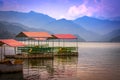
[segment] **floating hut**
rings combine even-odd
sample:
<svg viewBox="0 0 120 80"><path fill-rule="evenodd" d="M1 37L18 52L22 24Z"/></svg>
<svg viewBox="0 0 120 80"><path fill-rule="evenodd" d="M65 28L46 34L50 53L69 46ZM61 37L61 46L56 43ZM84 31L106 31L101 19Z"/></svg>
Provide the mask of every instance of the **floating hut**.
<svg viewBox="0 0 120 80"><path fill-rule="evenodd" d="M69 55L73 56L77 56L78 54L78 42L77 37L72 34L54 34L53 36L56 40L57 38L58 43L58 47L57 45L56 50L57 48L56 53L55 55L60 56L61 55L62 56L66 56L64 55L68 56L66 55L71 56ZM75 44L70 44L70 42L73 43ZM62 44L61 45L61 43L62 43Z"/></svg>
<svg viewBox="0 0 120 80"><path fill-rule="evenodd" d="M40 43L40 41L43 41L48 40L46 39L53 37L47 32L21 32L17 35L16 36L17 40L21 41L26 44L30 46L42 45Z"/></svg>
<svg viewBox="0 0 120 80"><path fill-rule="evenodd" d="M24 53L29 54L25 57L24 55L24 58L53 58L52 48L50 47L49 46L49 42L48 44L49 40L48 39L53 37L47 32L22 32L17 35L16 36L17 40L18 40L26 44L28 46L22 47L24 48L19 48L19 50L20 50Z"/></svg>
<svg viewBox="0 0 120 80"><path fill-rule="evenodd" d="M6 54L7 49L5 48L9 46L9 47L13 47L14 49L15 54L13 55L17 54L17 50L16 52L17 49L16 48L20 46L26 46L24 44L17 41L13 39L0 39L0 45L1 53L0 57L1 55L0 68L0 73L4 73L15 72L19 72L23 70L23 65L21 60L15 60L9 61L11 60L5 60L6 57L14 56L10 54L8 54L10 55Z"/></svg>
<svg viewBox="0 0 120 80"><path fill-rule="evenodd" d="M75 56L73 55L77 56L78 54L78 42L77 37L72 34L56 34L52 35L47 32L23 32L19 33L16 37L18 40L26 44L27 46L20 48L21 47L17 48L24 53L28 55L25 55L23 58L47 58L51 57L50 58L54 56L54 54L57 55L68 55ZM57 44L58 41L58 46ZM72 44L69 43L71 42Z"/></svg>

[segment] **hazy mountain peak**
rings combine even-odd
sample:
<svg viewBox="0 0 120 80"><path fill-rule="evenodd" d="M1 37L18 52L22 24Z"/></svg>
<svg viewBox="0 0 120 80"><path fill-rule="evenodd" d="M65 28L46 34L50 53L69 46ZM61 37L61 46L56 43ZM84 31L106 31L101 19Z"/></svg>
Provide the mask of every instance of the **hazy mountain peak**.
<svg viewBox="0 0 120 80"><path fill-rule="evenodd" d="M72 20L68 20L64 18L58 20L56 21L63 22L72 22L73 24L73 21Z"/></svg>
<svg viewBox="0 0 120 80"><path fill-rule="evenodd" d="M33 11L31 11L25 14L36 15L40 16L40 15L44 16L48 16L49 18L49 16L44 14Z"/></svg>
<svg viewBox="0 0 120 80"><path fill-rule="evenodd" d="M79 17L82 18L92 18L88 16L82 16L84 17Z"/></svg>
<svg viewBox="0 0 120 80"><path fill-rule="evenodd" d="M35 11L31 11L28 13L37 13Z"/></svg>
<svg viewBox="0 0 120 80"><path fill-rule="evenodd" d="M66 21L66 19L64 18L57 20L60 21L58 20Z"/></svg>
<svg viewBox="0 0 120 80"><path fill-rule="evenodd" d="M86 16L82 16L84 17L81 17L74 20L100 20L102 19L98 19L93 17Z"/></svg>

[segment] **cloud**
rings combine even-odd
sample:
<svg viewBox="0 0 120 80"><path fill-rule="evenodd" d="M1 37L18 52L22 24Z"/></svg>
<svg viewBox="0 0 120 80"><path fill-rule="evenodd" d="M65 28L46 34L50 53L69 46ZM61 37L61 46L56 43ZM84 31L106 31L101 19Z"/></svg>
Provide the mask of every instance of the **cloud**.
<svg viewBox="0 0 120 80"><path fill-rule="evenodd" d="M86 15L87 16L92 16L92 12L88 10L91 10L84 4L81 5L77 6L73 6L69 8L68 12L68 16L71 17L76 17L74 18L84 16Z"/></svg>
<svg viewBox="0 0 120 80"><path fill-rule="evenodd" d="M85 1L81 4L77 6L75 5L70 7L68 10L67 14L66 14L68 19L73 19L78 17L87 16L93 16L98 10L94 7L99 7L96 5L100 4L95 0L83 0ZM89 2L90 1L92 2ZM94 5L93 6L93 4L94 4Z"/></svg>
<svg viewBox="0 0 120 80"><path fill-rule="evenodd" d="M69 7L68 12L67 10L66 18L71 19L73 19L84 16L89 16L96 17L101 18L99 17L105 18L109 18L117 16L120 16L120 10L118 5L117 2L118 1L119 4L120 1L118 0L111 0L112 1L108 0L84 0L82 4L76 6L76 5Z"/></svg>

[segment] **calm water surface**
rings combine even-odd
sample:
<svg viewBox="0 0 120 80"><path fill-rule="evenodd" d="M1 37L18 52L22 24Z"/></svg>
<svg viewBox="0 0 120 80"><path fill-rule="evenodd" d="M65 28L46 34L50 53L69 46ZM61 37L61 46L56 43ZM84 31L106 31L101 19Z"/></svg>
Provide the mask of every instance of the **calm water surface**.
<svg viewBox="0 0 120 80"><path fill-rule="evenodd" d="M79 43L79 56L77 57L55 57L54 60L29 59L24 60L24 68L22 77L29 80L120 80L120 43ZM23 80L22 78L16 79L16 77L14 77L19 75L17 74L11 74L8 76L12 75L9 78L9 80ZM0 80L8 80L4 78L5 75L1 74L0 75ZM10 79L11 77L13 79Z"/></svg>

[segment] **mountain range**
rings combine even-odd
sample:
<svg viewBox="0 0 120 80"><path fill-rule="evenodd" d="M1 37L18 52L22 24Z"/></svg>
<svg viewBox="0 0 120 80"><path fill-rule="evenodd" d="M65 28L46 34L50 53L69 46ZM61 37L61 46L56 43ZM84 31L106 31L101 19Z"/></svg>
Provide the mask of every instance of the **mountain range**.
<svg viewBox="0 0 120 80"><path fill-rule="evenodd" d="M27 31L25 29L21 27L22 26L24 26L20 24L20 27L19 25L16 24L3 21L0 21L0 38L15 38L15 35L22 31Z"/></svg>
<svg viewBox="0 0 120 80"><path fill-rule="evenodd" d="M114 30L109 33L102 36L101 40L106 41L119 42L120 40L120 29L116 30ZM118 40L117 41L117 39L118 39Z"/></svg>
<svg viewBox="0 0 120 80"><path fill-rule="evenodd" d="M71 20L61 19L57 20L53 18L52 18L47 15L41 13L37 13L32 11L28 13L19 12L13 11L0 11L0 34L3 33L1 34L5 33L7 35L8 32L9 34L4 38L9 38L10 36L8 35L13 35L10 37L14 37L14 35L22 31L46 31L52 33L69 33L77 35L79 35L82 40L89 41L113 41L111 40L117 41L114 39L117 39L120 35L120 21L118 20L105 20L89 17L86 16L78 18L79 19ZM2 36L3 37L6 35ZM1 35L0 37L1 39Z"/></svg>
<svg viewBox="0 0 120 80"><path fill-rule="evenodd" d="M114 30L120 29L120 20L115 21L117 20L100 19L94 18L85 16L80 18L79 18L73 21L76 22L74 23L81 25L82 27L83 25L85 29L98 33L103 35L108 33Z"/></svg>

